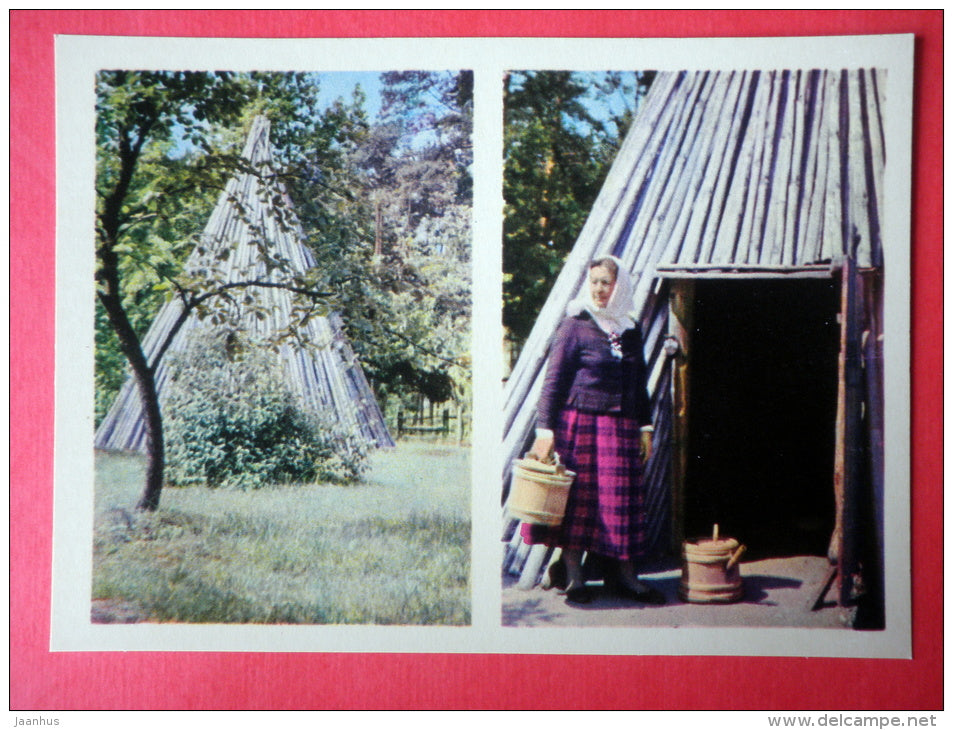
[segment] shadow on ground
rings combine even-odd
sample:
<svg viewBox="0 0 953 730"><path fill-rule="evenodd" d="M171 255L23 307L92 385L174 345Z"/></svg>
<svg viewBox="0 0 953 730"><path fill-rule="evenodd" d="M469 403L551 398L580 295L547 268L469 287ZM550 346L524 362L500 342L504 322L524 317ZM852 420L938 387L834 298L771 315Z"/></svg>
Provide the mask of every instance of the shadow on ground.
<svg viewBox="0 0 953 730"><path fill-rule="evenodd" d="M594 592L593 602L586 604L569 604L559 592L538 587L528 590L517 587L516 578L505 577L503 587L502 622L504 626L520 627L575 626L716 626L845 628L845 614L830 600L823 601L818 610L812 610L827 579L829 564L825 558L814 556L794 556L741 563L741 570L744 592L742 599L731 604L696 604L683 602L677 597L682 572L676 560L666 559L646 566L641 576L646 583L666 595L667 603L661 606L647 605L613 596L597 580L590 584Z"/></svg>

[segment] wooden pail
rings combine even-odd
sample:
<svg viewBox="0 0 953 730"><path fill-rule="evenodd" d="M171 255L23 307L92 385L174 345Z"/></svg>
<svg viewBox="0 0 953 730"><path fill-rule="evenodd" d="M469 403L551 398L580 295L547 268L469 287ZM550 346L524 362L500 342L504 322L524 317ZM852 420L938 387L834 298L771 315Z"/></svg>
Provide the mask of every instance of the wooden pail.
<svg viewBox="0 0 953 730"><path fill-rule="evenodd" d="M527 454L526 458L513 460L511 487L507 504L507 508L510 515L528 523L550 526L558 526L562 522L571 485L575 477L575 473L565 469L556 456L552 463L540 461Z"/></svg>
<svg viewBox="0 0 953 730"><path fill-rule="evenodd" d="M682 601L697 603L726 603L738 601L742 598L744 591L738 562L746 548L733 538L718 539L716 526L714 536L687 540L683 544L683 559L682 576L678 593Z"/></svg>

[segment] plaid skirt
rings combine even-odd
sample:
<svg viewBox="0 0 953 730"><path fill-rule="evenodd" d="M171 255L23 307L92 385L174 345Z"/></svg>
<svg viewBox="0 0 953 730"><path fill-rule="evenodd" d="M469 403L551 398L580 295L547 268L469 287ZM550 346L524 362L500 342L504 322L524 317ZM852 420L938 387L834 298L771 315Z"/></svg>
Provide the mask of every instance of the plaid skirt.
<svg viewBox="0 0 953 730"><path fill-rule="evenodd" d="M563 521L557 528L523 523L521 530L522 539L529 544L544 544L569 549L587 551L618 560L628 560L644 555L648 546L645 506L646 499L640 445L640 428L635 420L615 414L593 414L569 409L562 412L555 434L555 449L564 465L577 475L571 488Z"/></svg>

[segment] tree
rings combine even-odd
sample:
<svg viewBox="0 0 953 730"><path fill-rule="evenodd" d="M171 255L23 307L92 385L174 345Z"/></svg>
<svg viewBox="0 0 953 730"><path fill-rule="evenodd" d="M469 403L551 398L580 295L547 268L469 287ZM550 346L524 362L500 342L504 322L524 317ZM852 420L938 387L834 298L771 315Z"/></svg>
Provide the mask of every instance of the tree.
<svg viewBox="0 0 953 730"><path fill-rule="evenodd" d="M365 198L371 202L374 236L374 262L368 275L375 285L365 292L361 317L357 312L348 318L350 328L364 327L354 341L364 343L362 359L380 395L420 393L433 403L464 396L469 388L470 255L472 191L472 73L411 72L383 73L382 113L358 145L353 160L361 173Z"/></svg>
<svg viewBox="0 0 953 730"><path fill-rule="evenodd" d="M180 232L179 223L194 224L196 210L215 194L236 164L249 165L234 152L213 154L213 144L222 128L234 125L252 102L260 98L260 79L224 73L106 71L97 78L97 299L137 382L148 438L146 481L138 509L156 510L163 485L165 450L162 418L155 380L156 369L183 322L194 313L216 317L238 291L249 293L259 287L282 286L312 300L323 296L310 273L302 277L293 275L286 262L275 259L260 247L259 256L278 277L267 280L225 281L216 276L214 265L192 272L181 271L181 249L194 247L195 239ZM136 297L176 296L181 304L180 316L149 362L137 328ZM175 147L187 151L173 154Z"/></svg>

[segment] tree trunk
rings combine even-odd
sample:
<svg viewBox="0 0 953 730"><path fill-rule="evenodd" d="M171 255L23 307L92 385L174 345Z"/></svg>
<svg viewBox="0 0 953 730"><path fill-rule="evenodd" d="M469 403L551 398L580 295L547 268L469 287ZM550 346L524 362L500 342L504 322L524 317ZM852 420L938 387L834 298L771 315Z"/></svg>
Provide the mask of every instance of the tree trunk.
<svg viewBox="0 0 953 730"><path fill-rule="evenodd" d="M374 256L382 256L382 232L383 222L381 201L378 199L375 205L375 235Z"/></svg>
<svg viewBox="0 0 953 730"><path fill-rule="evenodd" d="M112 194L105 197L99 218L101 226L100 243L97 251L99 267L95 277L104 290L99 291L98 295L134 374L145 418L147 435L147 470L144 490L136 509L152 511L158 508L164 477L164 435L153 366L148 363L139 338L127 315L122 303L118 258L115 248L119 238L122 203L128 192L143 145L158 113L153 110L153 114L140 120L138 126L124 128L119 135L120 173Z"/></svg>
<svg viewBox="0 0 953 730"><path fill-rule="evenodd" d="M153 511L158 507L163 483L164 469L164 437L162 420L153 369L147 361L138 336L129 321L118 297L114 295L100 294L100 299L106 311L112 326L118 337L122 351L130 364L135 378L145 420L147 436L147 470L144 490L136 509Z"/></svg>
<svg viewBox="0 0 953 730"><path fill-rule="evenodd" d="M153 511L158 508L163 483L165 459L163 426L156 387L151 369L147 369L144 377L136 377L144 412L147 432L147 466L145 486L137 506L137 510Z"/></svg>

